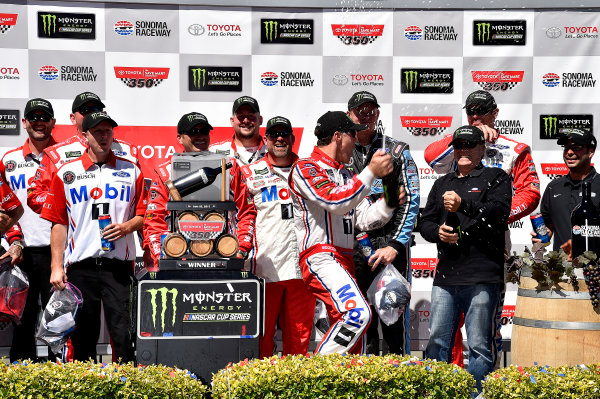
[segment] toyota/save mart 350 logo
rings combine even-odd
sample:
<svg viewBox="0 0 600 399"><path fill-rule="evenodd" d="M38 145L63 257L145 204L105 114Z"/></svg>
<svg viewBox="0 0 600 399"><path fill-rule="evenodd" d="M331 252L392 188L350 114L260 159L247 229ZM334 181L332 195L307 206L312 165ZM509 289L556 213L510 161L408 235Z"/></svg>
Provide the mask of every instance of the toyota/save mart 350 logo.
<svg viewBox="0 0 600 399"><path fill-rule="evenodd" d="M152 289L148 289L146 292L150 294L150 298L152 310L152 320L154 329L156 329L157 318L160 321L161 325L161 333L164 333L165 329L165 323L169 322L166 318L166 314L169 304L172 309L172 317L170 320L170 327L174 327L175 325L177 310L177 304L176 300L178 295L178 290L175 288L168 289L170 288L162 287L164 288ZM157 300L160 300L160 316L158 316L158 309ZM169 301L169 296L171 300Z"/></svg>

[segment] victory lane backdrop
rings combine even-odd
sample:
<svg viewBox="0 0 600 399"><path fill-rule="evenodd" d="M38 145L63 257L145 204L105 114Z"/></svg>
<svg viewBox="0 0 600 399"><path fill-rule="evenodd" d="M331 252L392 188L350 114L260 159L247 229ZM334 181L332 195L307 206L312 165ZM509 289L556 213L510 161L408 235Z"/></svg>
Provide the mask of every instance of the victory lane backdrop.
<svg viewBox="0 0 600 399"><path fill-rule="evenodd" d="M144 175L150 176L155 166L182 148L177 144L175 125L182 114L193 111L204 113L215 128L211 133L211 143L229 139L233 134L229 120L232 101L243 94L257 97L265 121L276 114L290 118L296 138L294 149L301 156L309 155L317 139L312 134L317 118L327 110L345 110L348 98L356 91L367 90L375 94L382 108L377 131L408 143L419 171L422 207L437 176L422 157L426 146L467 123L463 108L465 97L474 90L488 90L496 97L500 110L495 126L503 135L531 146L543 190L551 180L567 172L555 136L564 128L575 127L598 131L600 92L597 82L600 68L600 14L596 11L558 10L414 11L384 9L356 11L300 8L276 9L241 7L162 6L103 3L14 2L0 5L0 153L23 144L27 136L20 123L26 99L39 96L52 101L57 121L55 136L59 141L75 133L68 117L75 94L90 90L101 96L108 113L120 124L114 135L138 147ZM437 262L435 245L427 243L416 233L416 246L412 248L413 290L411 322L412 349L423 349L428 339L430 289ZM510 224L514 251L520 252L530 242L528 217ZM517 288L509 284L503 321L503 336L509 340ZM0 337L0 345L10 345L10 327Z"/></svg>

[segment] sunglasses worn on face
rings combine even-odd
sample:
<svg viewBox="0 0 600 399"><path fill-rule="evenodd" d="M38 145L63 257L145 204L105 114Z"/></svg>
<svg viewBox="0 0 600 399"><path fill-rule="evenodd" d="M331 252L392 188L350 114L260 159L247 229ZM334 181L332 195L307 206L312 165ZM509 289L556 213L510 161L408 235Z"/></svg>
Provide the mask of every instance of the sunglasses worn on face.
<svg viewBox="0 0 600 399"><path fill-rule="evenodd" d="M45 113L41 114L33 114L26 117L27 120L31 122L35 122L39 121L44 122L49 122L52 118L49 114Z"/></svg>
<svg viewBox="0 0 600 399"><path fill-rule="evenodd" d="M271 131L264 134L269 138L273 139L277 139L279 137L283 137L281 138L285 139L289 138L292 134L291 132L285 131Z"/></svg>
<svg viewBox="0 0 600 399"><path fill-rule="evenodd" d="M455 143L452 145L455 150L460 149L472 149L476 147L479 143L478 142L470 141L465 141L463 142L459 142Z"/></svg>
<svg viewBox="0 0 600 399"><path fill-rule="evenodd" d="M491 109L483 109L479 108L475 107L477 108L467 108L466 110L466 114L470 116L477 115L483 116L491 112L493 110Z"/></svg>
<svg viewBox="0 0 600 399"><path fill-rule="evenodd" d="M570 150L574 152L579 152L583 150L585 146L581 145L563 145L563 151L568 151Z"/></svg>
<svg viewBox="0 0 600 399"><path fill-rule="evenodd" d="M194 128L185 133L189 136L204 135L208 135L210 131L209 129L202 129Z"/></svg>
<svg viewBox="0 0 600 399"><path fill-rule="evenodd" d="M82 107L81 107L77 110L80 114L85 115L87 115L93 112L101 111L103 110L99 107L95 106L84 106Z"/></svg>

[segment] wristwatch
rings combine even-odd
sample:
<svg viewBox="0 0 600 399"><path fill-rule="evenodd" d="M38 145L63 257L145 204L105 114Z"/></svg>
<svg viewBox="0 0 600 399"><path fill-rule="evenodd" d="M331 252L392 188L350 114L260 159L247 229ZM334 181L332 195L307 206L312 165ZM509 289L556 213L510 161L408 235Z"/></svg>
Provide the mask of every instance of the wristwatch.
<svg viewBox="0 0 600 399"><path fill-rule="evenodd" d="M24 247L24 246L21 242L20 240L16 240L11 243L11 246L15 246L20 247L21 251L23 251Z"/></svg>

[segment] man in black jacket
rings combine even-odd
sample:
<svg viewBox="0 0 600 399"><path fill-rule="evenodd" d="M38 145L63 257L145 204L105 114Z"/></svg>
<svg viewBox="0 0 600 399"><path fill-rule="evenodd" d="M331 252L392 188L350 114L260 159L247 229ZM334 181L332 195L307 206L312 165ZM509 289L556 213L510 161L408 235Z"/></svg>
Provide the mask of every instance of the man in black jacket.
<svg viewBox="0 0 600 399"><path fill-rule="evenodd" d="M511 180L502 169L483 166L481 162L485 149L483 132L474 126L462 126L454 132L452 143L457 170L443 176L434 183L422 215L421 234L426 240L437 244L439 260L432 290L430 329L430 339L425 353L425 357L449 362L460 313L464 311L469 351L469 361L468 370L475 378L478 390L481 391L481 381L495 367L492 354L493 338L496 331L495 311L504 282L504 233L511 206Z"/></svg>
<svg viewBox="0 0 600 399"><path fill-rule="evenodd" d="M377 179L371 188L369 195L374 202L384 195L384 183L390 192L405 189L407 201L396 208L391 220L381 228L367 232L376 252L369 260L355 246L354 259L358 284L364 296L382 267L390 263L410 282L410 247L412 243L412 234L419 208L420 197L419 190L419 179L416 165L411 155L407 144L389 137L384 137L374 131L379 115L379 105L375 96L371 92L361 91L353 94L349 101L347 114L355 123L368 125L367 129L357 132L357 138L351 163L346 168L357 174L361 172L369 162L374 152L383 147L391 154L394 164L394 172L382 179ZM409 312L408 306L397 322L389 326L381 323L383 337L387 344L391 353L400 354L410 353L410 347L408 330ZM378 316L373 306L372 308L373 318L367 333L367 353L379 354Z"/></svg>

